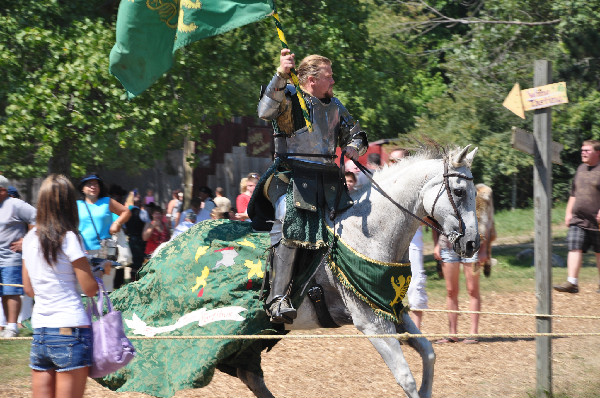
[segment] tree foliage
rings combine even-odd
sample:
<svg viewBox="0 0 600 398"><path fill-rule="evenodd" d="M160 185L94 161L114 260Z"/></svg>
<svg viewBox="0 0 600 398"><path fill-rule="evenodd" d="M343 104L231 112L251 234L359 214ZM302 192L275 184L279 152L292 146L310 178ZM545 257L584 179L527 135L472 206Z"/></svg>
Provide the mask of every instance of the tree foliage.
<svg viewBox="0 0 600 398"><path fill-rule="evenodd" d="M599 47L600 1L573 0L542 1L538 0L449 1L353 0L308 0L301 2L276 2L289 44L298 59L316 52L332 59L337 95L368 132L371 141L403 135L424 135L443 144L473 144L480 148L473 170L477 180L493 186L498 208L531 204L533 158L510 148L511 126L532 130L532 112L523 121L500 105L516 81L525 89L533 86L533 60L549 59L553 66L553 81L566 81L570 103L553 108L553 139L564 145L563 166L553 166L555 199L565 199L575 167L579 164L579 147L586 138L600 139L600 118L597 111L600 104L600 52ZM25 0L6 4L0 11L0 68L3 78L0 82L0 170L12 177L33 177L56 171L77 176L98 165L131 172L150 165L168 149L181 147L184 136L197 141L201 150L210 151L212 144L201 137L211 126L236 115L254 115L261 84L268 83L277 65L280 45L272 20L267 19L190 45L176 53L174 67L142 95L128 102L118 81L108 73L108 54L114 42L116 0L34 2Z"/></svg>
<svg viewBox="0 0 600 398"><path fill-rule="evenodd" d="M2 69L9 71L3 76L9 76L0 91L0 167L9 176L30 177L44 175L48 170L77 175L83 174L87 167L103 164L117 168L126 168L133 164L142 167L154 164L153 156L169 145L173 135L163 127L163 121L171 115L175 102L172 98L156 102L150 101L124 102L123 90L115 79L109 75L107 55L114 41L113 21L94 14L96 5L85 2L49 2L44 9L35 2L25 1L15 3L2 14L0 24L2 53L8 55L3 61Z"/></svg>
<svg viewBox="0 0 600 398"><path fill-rule="evenodd" d="M597 48L591 40L597 33L599 2L557 2L497 0L489 2L478 1L462 4L462 11L456 9L458 3L438 1L429 4L443 15L453 17L462 14L465 19L491 21L552 22L535 25L482 23L478 24L418 25L439 31L431 42L439 44L439 67L445 77L446 88L442 94L428 102L426 111L416 115L416 124L411 134L425 134L444 143L471 143L481 148L474 167L475 179L493 186L498 208L531 205L532 191L532 157L512 149L510 143L511 127L516 126L532 131L534 113L528 112L524 122L500 105L516 81L524 88L533 87L533 64L535 59L547 59L553 63L553 81L567 81L570 104L553 108L553 139L565 145L562 157L564 166L553 166L554 197L558 200L566 200L574 170L580 161L578 151L582 141L589 138L598 139L596 115L598 92ZM422 1L420 10L423 15L430 14L429 21L438 17ZM394 2L405 7L410 3Z"/></svg>

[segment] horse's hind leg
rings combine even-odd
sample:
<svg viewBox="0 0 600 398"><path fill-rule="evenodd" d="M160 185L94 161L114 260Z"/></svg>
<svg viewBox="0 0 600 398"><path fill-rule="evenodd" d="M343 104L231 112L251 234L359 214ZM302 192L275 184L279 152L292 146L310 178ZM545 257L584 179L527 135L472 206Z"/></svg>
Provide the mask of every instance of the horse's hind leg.
<svg viewBox="0 0 600 398"><path fill-rule="evenodd" d="M416 350L422 358L423 370L422 383L419 392L421 398L427 398L431 397L432 393L433 378L434 372L435 354L431 342L425 338L408 338L408 344ZM403 313L402 317L403 325L396 325L397 332L402 333L407 332L411 334L419 334L420 332L408 314L409 313Z"/></svg>
<svg viewBox="0 0 600 398"><path fill-rule="evenodd" d="M239 368L237 368L237 376L254 394L258 398L274 398L273 394L270 391L267 387L264 381L264 378L255 373Z"/></svg>

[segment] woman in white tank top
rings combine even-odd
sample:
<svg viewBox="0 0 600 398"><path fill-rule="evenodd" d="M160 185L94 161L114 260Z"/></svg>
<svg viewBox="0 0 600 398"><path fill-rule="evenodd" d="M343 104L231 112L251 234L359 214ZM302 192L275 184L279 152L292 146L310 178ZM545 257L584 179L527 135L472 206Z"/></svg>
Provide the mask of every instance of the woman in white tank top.
<svg viewBox="0 0 600 398"><path fill-rule="evenodd" d="M91 297L97 293L98 286L92 274L89 262L85 255L81 239L78 234L78 226L79 222L76 201L76 192L70 181L63 175L49 175L42 184L38 195L36 228L31 230L23 240L23 277L24 289L27 295L35 298L32 319L32 326L34 330L30 359L32 371L33 398L50 397L83 397L92 357L92 347L91 322L85 310L77 287L80 286L84 294Z"/></svg>

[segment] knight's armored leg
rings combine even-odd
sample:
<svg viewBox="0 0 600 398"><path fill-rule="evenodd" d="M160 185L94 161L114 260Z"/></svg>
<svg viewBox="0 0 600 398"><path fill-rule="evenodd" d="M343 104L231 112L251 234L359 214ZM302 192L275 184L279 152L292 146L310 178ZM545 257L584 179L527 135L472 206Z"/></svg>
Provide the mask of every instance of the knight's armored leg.
<svg viewBox="0 0 600 398"><path fill-rule="evenodd" d="M297 248L287 246L280 242L274 249L272 268L272 279L270 293L266 301L269 307L267 311L271 318L271 322L276 323L292 323L297 314L291 303L288 295L294 269L293 265L296 256Z"/></svg>
<svg viewBox="0 0 600 398"><path fill-rule="evenodd" d="M273 227L270 233L273 249L271 275L271 286L270 293L266 301L267 307L267 312L271 318L271 322L276 323L292 323L296 316L296 311L292 306L288 295L294 268L293 267L297 249L292 247L286 246L281 242L283 235L283 222L286 210L285 205L286 195L282 195L275 203L275 218Z"/></svg>

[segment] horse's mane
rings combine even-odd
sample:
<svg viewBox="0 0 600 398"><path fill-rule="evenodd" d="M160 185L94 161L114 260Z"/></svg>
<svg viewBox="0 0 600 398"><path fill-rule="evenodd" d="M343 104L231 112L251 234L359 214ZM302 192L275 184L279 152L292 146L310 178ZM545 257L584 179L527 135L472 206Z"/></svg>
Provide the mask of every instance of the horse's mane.
<svg viewBox="0 0 600 398"><path fill-rule="evenodd" d="M379 178L385 179L390 174L397 175L406 169L411 167L415 163L419 162L423 160L436 159L440 159L444 156L443 152L435 148L423 148L418 150L415 154L408 156L404 158L400 161L389 165L384 165L382 169L376 171L375 174L377 174Z"/></svg>
<svg viewBox="0 0 600 398"><path fill-rule="evenodd" d="M437 159L442 159L448 153L448 149L437 145L422 145L413 150L413 154L404 158L400 161L392 164L384 165L381 169L376 171L374 175L377 179L384 180L393 176L397 176L405 170L410 168L416 163L424 160Z"/></svg>
<svg viewBox="0 0 600 398"><path fill-rule="evenodd" d="M452 157L456 152L461 150L461 148L457 147L451 149L446 146L442 146L436 143L429 142L425 143L419 142L419 145L415 148L411 148L412 154L393 164L384 165L381 169L375 171L372 177L379 181L385 181L389 179L394 179L405 171L405 169L410 169L414 164L425 160L438 159L442 159L445 157ZM356 192L356 194L360 194L371 187L371 182L369 181Z"/></svg>

